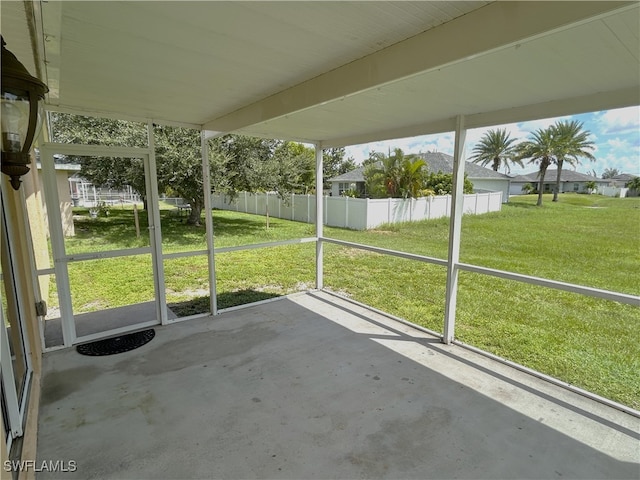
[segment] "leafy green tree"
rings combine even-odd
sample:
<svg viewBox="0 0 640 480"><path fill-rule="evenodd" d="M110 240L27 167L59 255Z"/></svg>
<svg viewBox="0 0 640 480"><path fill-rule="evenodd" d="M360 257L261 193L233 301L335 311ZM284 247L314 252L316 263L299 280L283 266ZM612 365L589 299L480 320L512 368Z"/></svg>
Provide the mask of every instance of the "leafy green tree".
<svg viewBox="0 0 640 480"><path fill-rule="evenodd" d="M436 172L430 172L427 177L425 184L425 188L434 191L436 195L445 195L453 193L453 173L448 173L446 174L440 171ZM463 187L463 193L468 194L473 193L473 183L468 178L467 174L465 172Z"/></svg>
<svg viewBox="0 0 640 480"><path fill-rule="evenodd" d="M146 124L135 122L83 116L54 112L50 112L49 116L51 127L50 135L53 142L92 145L102 145L147 148L148 142ZM71 162L76 161L75 157L69 157L61 161Z"/></svg>
<svg viewBox="0 0 640 480"><path fill-rule="evenodd" d="M537 164L539 181L537 206L542 206L543 193L544 187L544 177L549 166L553 163L556 146L554 142L554 131L552 127L544 129L539 129L531 134L530 138L517 146L517 158L520 160L528 159L528 164Z"/></svg>
<svg viewBox="0 0 640 480"><path fill-rule="evenodd" d="M604 179L608 179L620 175L621 172L614 168L607 168L603 171L602 178Z"/></svg>
<svg viewBox="0 0 640 480"><path fill-rule="evenodd" d="M636 177L631 180L625 184L625 187L640 192L640 177Z"/></svg>
<svg viewBox="0 0 640 480"><path fill-rule="evenodd" d="M285 193L295 193L306 194L315 189L315 152L313 148L307 147L302 144L295 142L284 142L275 150L273 159L279 166L279 173L280 179L278 187L275 191L281 191Z"/></svg>
<svg viewBox="0 0 640 480"><path fill-rule="evenodd" d="M596 182L592 180L587 182L586 182L585 186L589 194L595 191L597 187Z"/></svg>
<svg viewBox="0 0 640 480"><path fill-rule="evenodd" d="M274 192L283 200L288 201L290 193L308 193L315 185L315 154L314 150L296 142L287 142L236 135L227 135L211 141L212 146L211 151L216 155L212 160L212 189L233 198L241 191L256 192ZM269 213L267 204L266 216L267 228L269 228Z"/></svg>
<svg viewBox="0 0 640 480"><path fill-rule="evenodd" d="M557 121L551 128L554 146L554 162L557 167L557 174L555 187L552 201L557 202L561 179L561 174L564 162L566 162L573 166L580 163L580 158L585 158L591 161L595 161L595 158L590 151L595 149L594 142L589 139L590 132L583 130L583 124L575 120L570 121Z"/></svg>
<svg viewBox="0 0 640 480"><path fill-rule="evenodd" d="M154 126L155 147L158 181L158 190L163 191L170 187L175 192L182 198L190 204L190 214L187 220L187 224L199 226L204 205L201 144L199 131L180 127Z"/></svg>
<svg viewBox="0 0 640 480"><path fill-rule="evenodd" d="M275 191L282 197L290 193L306 193L315 187L315 155L314 150L296 142L288 142L237 135L227 135L211 140L211 150L220 155L212 164L212 188L233 198L241 191L255 192Z"/></svg>
<svg viewBox="0 0 640 480"><path fill-rule="evenodd" d="M510 138L510 134L504 129L488 130L473 149L473 155L471 159L474 163L478 163L484 166L491 164L491 168L497 172L503 165L509 173L510 171L509 164L516 164L522 167L522 162L515 155L514 143L515 139Z"/></svg>
<svg viewBox="0 0 640 480"><path fill-rule="evenodd" d="M211 175L216 178L212 183L216 191L225 194L234 199L238 192L245 191L251 192L265 189L267 187L261 186L255 169L264 170L262 164L269 161L280 144L278 140L264 139L240 135L233 135L229 134L210 140L211 151L222 156L222 160L214 163Z"/></svg>
<svg viewBox="0 0 640 480"><path fill-rule="evenodd" d="M140 123L51 112L49 117L51 126L50 133L53 142L89 145L121 146L146 148L148 144L147 125ZM56 156L56 163L76 163L81 165L80 175L96 185L117 189L129 186L143 199L145 209L147 204L146 197L144 167L141 159L112 157L108 158L100 157Z"/></svg>

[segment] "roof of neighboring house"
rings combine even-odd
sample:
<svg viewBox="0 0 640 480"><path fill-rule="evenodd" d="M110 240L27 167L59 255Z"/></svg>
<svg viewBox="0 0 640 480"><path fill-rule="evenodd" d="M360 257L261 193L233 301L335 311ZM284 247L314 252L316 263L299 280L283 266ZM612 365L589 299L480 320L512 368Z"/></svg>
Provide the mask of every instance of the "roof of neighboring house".
<svg viewBox="0 0 640 480"><path fill-rule="evenodd" d="M453 173L453 156L439 152L420 153L418 156L424 160L429 171L434 172ZM481 166L468 161L466 161L465 172L470 180L485 179L510 180L510 177L506 175ZM327 181L331 182L364 182L364 171L366 167L360 167L349 172L332 178Z"/></svg>
<svg viewBox="0 0 640 480"><path fill-rule="evenodd" d="M608 181L596 177L571 170L563 170L561 172L561 182L583 182L594 181L597 183L605 183ZM511 179L511 183L535 183L539 182L538 172L535 172L516 176ZM557 169L547 169L545 176L545 182L555 182L557 175Z"/></svg>
<svg viewBox="0 0 640 480"><path fill-rule="evenodd" d="M637 177L637 175L626 173L621 173L623 174L616 175L607 179L608 180L620 181L627 182L632 180Z"/></svg>
<svg viewBox="0 0 640 480"><path fill-rule="evenodd" d="M357 182L364 182L364 171L366 167L362 166L355 169L340 175L332 178L327 181L332 182L350 182L348 183Z"/></svg>
<svg viewBox="0 0 640 480"><path fill-rule="evenodd" d="M453 173L453 156L439 152L420 153L419 155L425 162L428 165L429 171L447 173ZM471 162L466 160L465 168L465 172L470 180L477 179L497 179L510 180L509 176Z"/></svg>

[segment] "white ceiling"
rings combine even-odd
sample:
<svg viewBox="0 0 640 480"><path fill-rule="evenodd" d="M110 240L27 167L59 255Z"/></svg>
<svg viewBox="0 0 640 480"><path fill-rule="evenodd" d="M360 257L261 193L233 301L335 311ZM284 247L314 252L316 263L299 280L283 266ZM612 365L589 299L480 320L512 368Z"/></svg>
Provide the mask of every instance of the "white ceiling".
<svg viewBox="0 0 640 480"><path fill-rule="evenodd" d="M334 146L453 130L456 115L465 114L467 126L482 126L640 104L640 2L463 2L459 1L413 2L148 2L52 1L34 4L27 22L22 2L2 2L2 33L10 49L35 69L34 48L46 62L46 81L50 87L49 105L55 109L93 112L117 117L196 126L212 130L309 141Z"/></svg>

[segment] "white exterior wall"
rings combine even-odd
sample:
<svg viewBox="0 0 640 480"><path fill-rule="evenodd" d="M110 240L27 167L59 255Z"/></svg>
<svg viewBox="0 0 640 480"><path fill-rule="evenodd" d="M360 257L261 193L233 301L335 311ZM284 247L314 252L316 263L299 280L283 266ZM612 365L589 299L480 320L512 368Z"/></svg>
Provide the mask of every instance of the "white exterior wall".
<svg viewBox="0 0 640 480"><path fill-rule="evenodd" d="M509 194L512 195L522 195L525 193L522 191L522 187L527 184L526 183L520 182L512 182L510 183ZM531 184L535 187L535 186L532 182Z"/></svg>
<svg viewBox="0 0 640 480"><path fill-rule="evenodd" d="M471 179L474 189L487 191L494 192L502 192L502 202L507 203L509 199L510 189L510 180L490 179Z"/></svg>
<svg viewBox="0 0 640 480"><path fill-rule="evenodd" d="M56 171L56 182L60 204L60 208L63 224L63 231L65 236L72 236L75 234L73 221L72 204L70 193L68 178L68 172L64 171Z"/></svg>
<svg viewBox="0 0 640 480"><path fill-rule="evenodd" d="M560 193L588 193L588 190L586 186L587 182L585 181L579 181L577 182L561 182L560 187ZM530 183L534 188L538 188L538 182L511 182L510 191L510 195L523 195L522 188L526 183ZM550 180L545 175L545 192L548 185L549 189L549 192L553 192L555 185L555 180ZM608 188L606 182L596 181L596 187L599 193L603 194L603 189ZM574 184L578 184L578 190L574 190Z"/></svg>
<svg viewBox="0 0 640 480"><path fill-rule="evenodd" d="M70 194L69 181L69 171L65 170L56 170L56 183L60 206L60 210L62 219L62 225L64 236L74 236L75 234L73 221L72 202ZM48 216L44 200L43 203L44 222L48 232ZM38 173L38 180L40 185L43 185L41 175L43 174L39 168Z"/></svg>
<svg viewBox="0 0 640 480"><path fill-rule="evenodd" d="M361 230L374 228L386 223L397 223L439 218L448 216L451 209L451 195L412 199L363 199L344 197L324 196L324 225ZM233 201L223 195L213 193L211 200L213 208L262 215L266 214L267 196L270 216L308 223L315 223L315 195L293 195L284 202L275 194L252 194L243 192ZM491 192L464 195L464 214L480 214L501 210L502 200L502 192Z"/></svg>

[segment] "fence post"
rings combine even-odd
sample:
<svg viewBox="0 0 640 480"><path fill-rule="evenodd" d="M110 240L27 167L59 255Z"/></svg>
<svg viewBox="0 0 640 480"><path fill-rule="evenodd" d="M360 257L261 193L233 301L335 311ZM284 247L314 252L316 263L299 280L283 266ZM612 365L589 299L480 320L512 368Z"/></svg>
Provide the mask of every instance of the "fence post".
<svg viewBox="0 0 640 480"><path fill-rule="evenodd" d="M349 197L347 196L345 196L345 228L348 228L349 226Z"/></svg>
<svg viewBox="0 0 640 480"><path fill-rule="evenodd" d="M328 224L327 220L328 216L328 197L323 195L322 197L324 201L324 205L323 214L324 223Z"/></svg>
<svg viewBox="0 0 640 480"><path fill-rule="evenodd" d="M370 204L370 200L367 196L365 206L365 229L366 231L369 227L369 216Z"/></svg>
<svg viewBox="0 0 640 480"><path fill-rule="evenodd" d="M388 198L388 216L387 223L391 223L391 198Z"/></svg>

